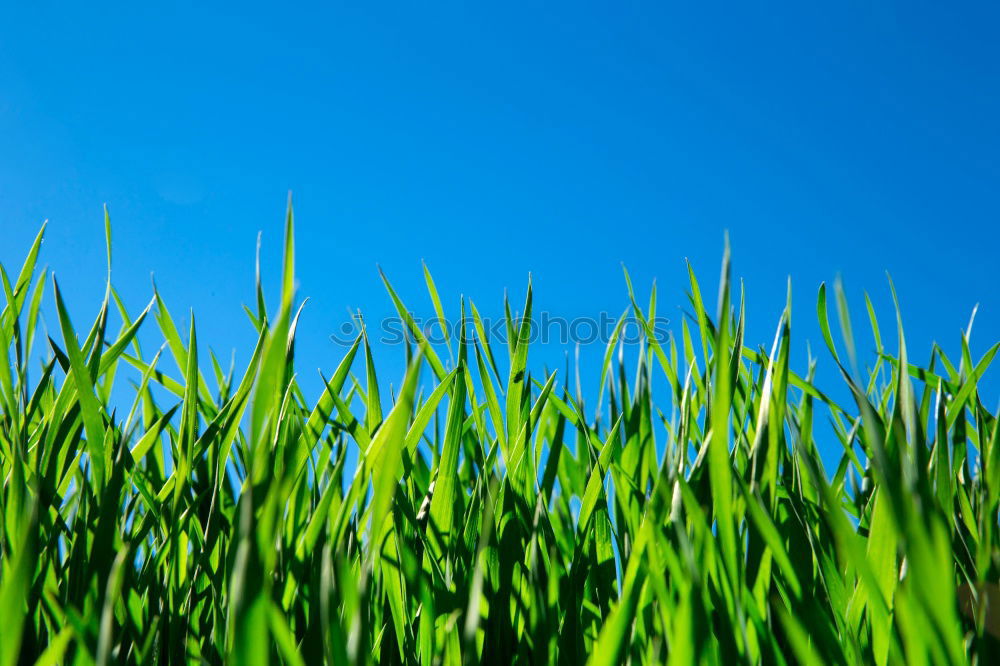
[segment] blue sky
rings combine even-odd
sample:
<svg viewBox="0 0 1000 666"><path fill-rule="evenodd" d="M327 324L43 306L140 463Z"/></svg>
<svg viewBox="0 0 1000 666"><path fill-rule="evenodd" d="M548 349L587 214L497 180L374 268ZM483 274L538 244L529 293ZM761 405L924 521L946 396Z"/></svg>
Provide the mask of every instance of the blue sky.
<svg viewBox="0 0 1000 666"><path fill-rule="evenodd" d="M227 357L232 347L247 353L254 337L240 307L253 299L253 263L257 232L262 230L265 279L276 286L286 192L295 192L300 294L311 298L299 332L299 369L308 382L316 367L330 372L344 352L327 338L359 307L371 321L392 311L375 269L380 263L412 309L431 315L419 262L426 259L451 314L464 293L486 314L499 314L505 287L519 305L530 271L539 308L570 318L620 312L627 303L621 261L642 293L657 279L661 313L678 323L686 289L685 257L690 259L713 302L725 229L731 236L735 274L746 280L750 341L769 345L792 276L797 369L804 370L806 342L811 342L825 385L839 385L814 321L818 283L844 275L863 349L869 349L861 289L871 292L886 330L893 330L886 269L893 275L900 296L911 354L924 362L934 339L954 354L974 304L981 304L972 338L974 354L1000 339L996 270L1000 171L1000 49L995 5L847 2L828 7L639 3L525 3L287 4L220 9L174 2L168 7L37 2L7 7L0 31L0 261L18 266L42 219L51 220L42 258L57 272L77 319L93 318L103 293L102 203L110 206L115 238L114 281L135 312L150 298L150 272L179 321L194 307L201 341ZM402 373L402 351L377 349L380 372L396 378ZM530 365L560 364L565 350L553 345L539 349ZM601 349L580 352L594 384ZM987 405L996 406L1000 384L993 377L984 385Z"/></svg>

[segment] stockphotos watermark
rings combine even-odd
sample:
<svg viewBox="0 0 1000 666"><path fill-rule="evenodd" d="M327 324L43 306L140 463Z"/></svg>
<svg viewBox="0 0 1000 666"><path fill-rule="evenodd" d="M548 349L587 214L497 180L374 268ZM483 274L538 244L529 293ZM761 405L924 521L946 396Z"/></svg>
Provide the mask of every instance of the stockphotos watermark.
<svg viewBox="0 0 1000 666"><path fill-rule="evenodd" d="M529 342L582 345L598 343L607 344L618 329L616 340L628 344L636 344L645 338L651 338L663 345L669 338L669 319L660 316L645 321L645 325L633 316L622 317L603 312L596 317L577 317L571 319L542 312L527 321ZM459 339L460 320L452 320L436 317L428 319L413 318L408 321L399 317L382 318L375 327L357 315L349 321L345 321L330 338L336 345L351 346L361 332L362 324L367 325L368 338L384 345L402 344L408 339L413 340L410 326L418 328L431 345ZM506 343L508 338L508 323L503 317L494 319L486 318L481 319L484 335L492 342ZM466 337L470 340L479 338L474 320L466 318ZM516 335L524 323L523 318L514 318L511 323Z"/></svg>

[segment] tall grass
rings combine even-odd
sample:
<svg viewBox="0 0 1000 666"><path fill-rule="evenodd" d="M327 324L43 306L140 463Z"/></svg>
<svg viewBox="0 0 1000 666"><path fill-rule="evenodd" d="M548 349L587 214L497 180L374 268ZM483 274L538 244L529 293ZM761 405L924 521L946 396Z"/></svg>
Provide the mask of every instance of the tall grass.
<svg viewBox="0 0 1000 666"><path fill-rule="evenodd" d="M998 510L1000 467L997 418L982 405L976 386L999 347L974 360L963 335L961 359L951 360L936 346L925 368L911 363L900 326L898 351L882 349L879 323L867 302L878 355L859 374L843 291L832 294L843 333L835 345L826 287L819 289L817 312L829 355L854 399L840 405L814 384L815 361L800 374L789 367L793 313L786 307L768 348L748 345L725 256L717 308L709 312L694 274L690 275L690 310L677 339L662 345L651 331L657 295L640 304L628 283L632 314L648 334L628 377L613 338L603 356L598 404L585 404L567 375L530 375L531 287L520 318L508 317L509 343L490 344L473 303L461 303L462 333L452 360L426 340L387 279L389 296L410 327L406 376L393 392L375 372L369 342L363 333L329 375L317 400L303 394L293 369L296 323L292 210L288 213L280 307L268 312L258 278L257 303L246 311L259 336L247 367L228 372L198 343L194 320L182 335L158 293L142 313L128 313L111 284L94 323L76 329L55 281L36 271L41 232L18 275L1 274L6 303L0 322L0 470L3 478L0 571L0 666L17 663L566 663L955 663L996 659L997 652ZM824 470L814 432L830 433L823 447L843 447L838 467ZM137 333L153 328L164 344L154 355L140 348ZM110 397L121 376L135 376L126 401ZM39 312L46 298L47 322L59 325L48 339L39 335ZM163 370L168 355L182 371Z"/></svg>

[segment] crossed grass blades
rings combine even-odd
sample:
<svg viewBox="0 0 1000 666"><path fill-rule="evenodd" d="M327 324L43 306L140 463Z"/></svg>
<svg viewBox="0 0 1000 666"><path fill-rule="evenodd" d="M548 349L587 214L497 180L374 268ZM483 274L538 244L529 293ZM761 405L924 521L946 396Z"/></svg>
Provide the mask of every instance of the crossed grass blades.
<svg viewBox="0 0 1000 666"><path fill-rule="evenodd" d="M485 339L475 305L462 303L463 336L452 349L430 347L386 278L388 294L411 329L407 375L390 397L363 333L329 376L317 401L304 396L293 370L296 323L292 210L288 211L280 306L268 311L258 277L256 306L246 311L259 336L247 367L228 371L197 342L194 320L182 336L159 294L138 316L128 313L109 282L100 313L81 339L53 277L48 312L53 338L38 334L47 274L35 275L41 232L16 279L1 273L6 305L0 318L0 469L3 478L0 592L0 666L17 663L519 663L985 663L997 657L996 626L1000 461L997 418L982 405L976 386L999 346L975 362L963 335L961 359L951 360L935 345L925 368L911 364L902 336L895 356L885 351L871 302L867 303L877 354L863 376L857 372L845 298L836 290L844 356L830 331L827 290L819 290L818 314L827 348L854 400L839 405L813 384L815 362L799 375L788 366L793 317L786 308L770 348L746 346L742 301L735 307L726 251L716 314L710 317L694 274L690 275L690 312L678 340L662 346L649 334L629 378L614 339L604 352L597 404L589 405L552 375L528 375L528 324L509 315L505 350ZM823 469L813 433L818 418L844 448L836 470ZM111 404L112 387L126 365L132 369L131 404ZM152 318L164 342L153 355L140 348L136 334ZM631 315L644 325L656 315L655 289L644 310L628 284ZM425 279L437 315L444 314L429 272ZM650 389L656 375L666 394L655 404ZM522 315L532 315L530 285ZM182 372L163 369L168 355Z"/></svg>

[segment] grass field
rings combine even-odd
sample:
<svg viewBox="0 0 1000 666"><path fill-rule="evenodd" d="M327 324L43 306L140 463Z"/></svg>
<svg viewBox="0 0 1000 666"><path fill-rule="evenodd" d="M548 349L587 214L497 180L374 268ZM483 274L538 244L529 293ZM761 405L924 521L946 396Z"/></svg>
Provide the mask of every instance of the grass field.
<svg viewBox="0 0 1000 666"><path fill-rule="evenodd" d="M878 354L856 359L843 291L820 287L816 309L826 344L821 362L837 366L854 400L838 405L813 380L815 367L789 368L793 318L788 307L766 347L744 339L743 298L731 287L727 249L717 306L709 309L693 273L683 334L664 345L650 334L627 374L614 340L603 350L597 403L583 404L571 375L530 375L529 326L532 301L508 305L508 342L487 341L475 306L460 304L464 335L449 349L429 344L413 325L405 380L376 376L369 340L360 335L315 399L303 394L293 370L298 301L295 292L292 212L288 213L280 305L266 310L262 286L247 313L260 336L248 365L227 372L197 339L195 324L180 332L158 294L143 313L126 312L111 284L94 322L71 322L57 284L36 268L41 233L19 273L2 273L6 305L0 321L0 472L3 480L0 572L0 663L237 663L241 664L460 663L991 663L998 658L1000 579L998 419L982 403L976 387L999 347L973 359L964 335L961 358L949 359L940 348L921 350L922 367L904 345L884 350L872 304L866 303ZM814 431L844 452L836 469L824 469ZM639 303L628 284L633 318L646 324L655 317L656 295ZM404 320L409 312L386 280L389 295ZM444 314L429 274L426 282L438 315ZM150 328L164 345L149 353ZM38 324L43 306L51 338Z"/></svg>

